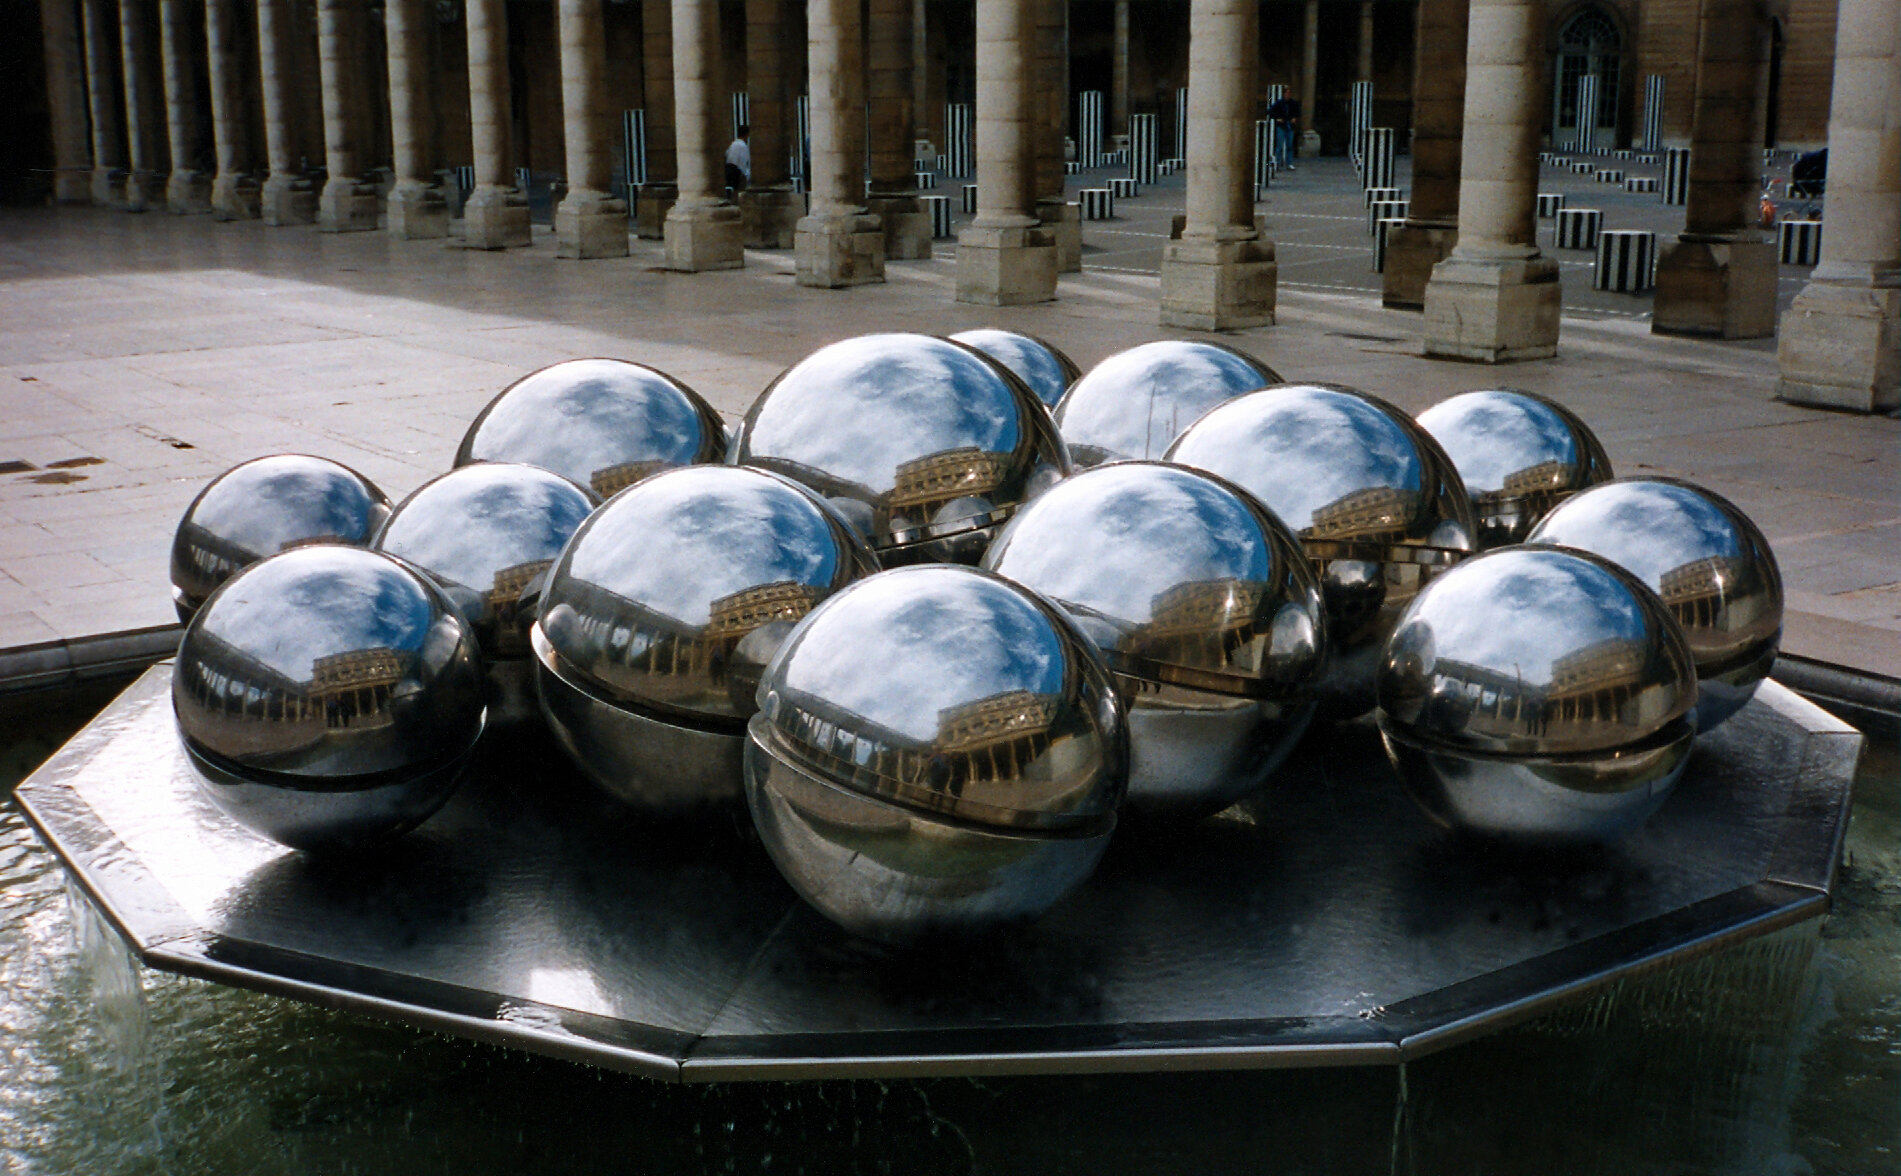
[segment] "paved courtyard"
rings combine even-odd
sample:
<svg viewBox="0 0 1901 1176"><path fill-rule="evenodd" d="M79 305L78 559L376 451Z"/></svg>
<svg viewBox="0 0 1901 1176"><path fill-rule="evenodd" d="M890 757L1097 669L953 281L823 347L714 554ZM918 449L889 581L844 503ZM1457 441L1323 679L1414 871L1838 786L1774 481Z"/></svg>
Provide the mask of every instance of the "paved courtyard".
<svg viewBox="0 0 1901 1176"><path fill-rule="evenodd" d="M638 241L629 260L558 261L545 228L531 250L489 254L387 237L86 209L0 211L0 664L31 647L41 662L96 637L173 623L166 576L170 537L181 511L207 479L240 460L281 450L324 454L360 469L396 498L447 467L468 421L501 387L534 368L569 357L607 354L649 363L679 376L733 418L780 369L825 342L874 329L946 332L987 324L1034 332L1064 348L1084 369L1125 346L1180 333L1157 326L1155 265L1180 184L1155 186L1086 233L1088 273L1063 278L1058 303L996 311L953 303L954 242L940 241L935 260L890 265L887 285L833 293L796 288L790 252L749 253L747 270L698 276L661 272L659 243ZM1342 163L1319 160L1276 187L1264 210L1281 241L1280 325L1224 336L1288 377L1350 383L1416 411L1454 392L1505 383L1563 400L1596 428L1620 473L1657 472L1691 478L1732 498L1760 523L1779 555L1790 592L1785 649L1814 658L1901 676L1901 422L1803 409L1774 401L1774 341L1722 345L1650 336L1646 298L1590 292L1588 266L1567 265L1564 331L1558 360L1496 369L1422 359L1418 316L1381 310L1358 198ZM1614 206L1605 190L1606 226L1662 228L1680 212L1638 195ZM1784 267L1785 303L1808 272Z"/></svg>

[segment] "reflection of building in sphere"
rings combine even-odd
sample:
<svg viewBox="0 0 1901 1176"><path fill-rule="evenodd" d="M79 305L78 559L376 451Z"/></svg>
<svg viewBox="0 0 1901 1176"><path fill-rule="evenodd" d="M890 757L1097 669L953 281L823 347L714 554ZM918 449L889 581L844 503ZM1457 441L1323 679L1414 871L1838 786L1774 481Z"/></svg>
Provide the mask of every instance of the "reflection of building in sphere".
<svg viewBox="0 0 1901 1176"><path fill-rule="evenodd" d="M1483 733L1497 735L1543 735L1555 728L1596 725L1610 720L1625 724L1654 722L1655 715L1628 712L1644 683L1645 646L1620 638L1612 638L1553 660L1549 684L1528 683L1518 675L1443 657L1434 661L1431 707L1439 711L1456 710L1460 714L1444 716L1451 726L1468 725Z"/></svg>
<svg viewBox="0 0 1901 1176"><path fill-rule="evenodd" d="M1499 493L1505 496L1516 496L1564 489L1570 480L1574 464L1560 460L1550 460L1506 475Z"/></svg>
<svg viewBox="0 0 1901 1176"><path fill-rule="evenodd" d="M195 523L187 521L180 526L178 536L185 560L200 582L210 584L220 583L259 558L259 556Z"/></svg>
<svg viewBox="0 0 1901 1176"><path fill-rule="evenodd" d="M650 679L646 687L660 700L672 700L678 691L667 686L664 679L677 679L690 688L723 683L730 654L742 639L759 626L777 620L797 621L813 608L818 593L811 586L791 581L780 581L752 587L711 601L710 619L704 627L691 625L585 579L570 579L564 592L574 614L574 647L617 651L616 664Z"/></svg>
<svg viewBox="0 0 1901 1176"><path fill-rule="evenodd" d="M1305 533L1308 538L1402 539L1409 522L1416 512L1417 491L1381 486L1358 490L1316 510Z"/></svg>
<svg viewBox="0 0 1901 1176"><path fill-rule="evenodd" d="M974 446L967 446L934 454L898 465L891 500L892 511L915 511L926 519L938 507L958 498L988 494L1001 486L1008 471L1010 455L987 452Z"/></svg>
<svg viewBox="0 0 1901 1176"><path fill-rule="evenodd" d="M965 782L1014 779L1049 747L1048 732L1056 714L1059 696L1034 694L1026 690L1016 690L940 711L938 718L938 752L948 760L949 780L943 785L954 795L961 794Z"/></svg>
<svg viewBox="0 0 1901 1176"><path fill-rule="evenodd" d="M384 726L393 721L390 712L391 689L402 679L403 659L389 648L374 648L331 655L314 659L308 691L312 703L322 707L326 726L330 728Z"/></svg>
<svg viewBox="0 0 1901 1176"><path fill-rule="evenodd" d="M1150 622L1142 629L1140 643L1129 652L1158 661L1195 666L1223 666L1233 652L1260 637L1256 622L1263 595L1263 585L1233 578L1179 584L1155 596L1150 603Z"/></svg>
<svg viewBox="0 0 1901 1176"><path fill-rule="evenodd" d="M802 755L838 779L863 779L875 792L878 779L921 790L960 798L967 783L1015 780L1050 747L1050 732L1061 698L1017 689L940 711L934 743L908 736L827 700L784 692L770 717L780 732Z"/></svg>
<svg viewBox="0 0 1901 1176"><path fill-rule="evenodd" d="M1721 556L1709 556L1670 570L1660 577L1659 594L1682 625L1691 630L1713 627L1723 619L1726 588L1733 582L1728 559Z"/></svg>
<svg viewBox="0 0 1901 1176"><path fill-rule="evenodd" d="M666 468L672 468L674 463L662 460L641 460L622 463L596 470L590 475L589 482L592 489L604 501L618 491L636 483L653 473Z"/></svg>
<svg viewBox="0 0 1901 1176"><path fill-rule="evenodd" d="M817 591L811 586L793 581L776 581L743 590L712 601L710 619L705 631L706 640L729 651L746 635L763 625L777 621L796 621L804 617L816 603Z"/></svg>
<svg viewBox="0 0 1901 1176"><path fill-rule="evenodd" d="M315 742L327 730L379 727L392 724L391 691L404 675L403 655L384 647L320 657L313 662L310 681L298 681L276 670L244 650L207 632L196 636L198 657L180 662L177 672L180 686L208 716L226 729L219 743L242 750L255 740L258 747L282 749L289 745L284 731L302 729L304 745ZM272 734L246 736L246 731L259 732L267 725Z"/></svg>
<svg viewBox="0 0 1901 1176"><path fill-rule="evenodd" d="M552 565L552 560L544 559L525 562L499 570L494 574L491 586L484 596L485 611L494 621L494 648L490 651L493 656L518 656L526 653L527 643L524 631L522 601L523 595L537 577Z"/></svg>

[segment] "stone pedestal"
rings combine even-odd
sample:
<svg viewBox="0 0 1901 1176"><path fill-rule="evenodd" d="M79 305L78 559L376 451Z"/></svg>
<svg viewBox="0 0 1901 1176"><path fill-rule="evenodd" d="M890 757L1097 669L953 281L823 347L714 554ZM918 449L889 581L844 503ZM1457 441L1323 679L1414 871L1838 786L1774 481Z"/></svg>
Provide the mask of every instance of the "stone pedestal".
<svg viewBox="0 0 1901 1176"><path fill-rule="evenodd" d="M554 220L558 258L581 259L624 257L629 255L627 208L625 202L597 191L570 191L555 209Z"/></svg>
<svg viewBox="0 0 1901 1176"><path fill-rule="evenodd" d="M288 226L314 223L317 215L317 195L311 182L302 175L272 173L263 184L260 195L262 219L269 226Z"/></svg>
<svg viewBox="0 0 1901 1176"><path fill-rule="evenodd" d="M663 240L665 222L679 196L677 186L670 184L646 184L638 191L635 212L635 236L643 240Z"/></svg>
<svg viewBox="0 0 1901 1176"><path fill-rule="evenodd" d="M326 182L318 202L317 224L321 232L351 232L375 230L378 226L377 192L373 184L351 177L338 177Z"/></svg>
<svg viewBox="0 0 1901 1176"><path fill-rule="evenodd" d="M1053 231L1039 225L1007 226L985 226L973 223L960 233L956 280L956 301L991 306L1023 305L1054 300L1056 289L1056 249Z"/></svg>
<svg viewBox="0 0 1901 1176"><path fill-rule="evenodd" d="M1077 273L1082 271L1082 226L1080 206L1060 198L1038 200L1036 207L1037 216L1044 226L1052 231L1057 253L1057 273Z"/></svg>
<svg viewBox="0 0 1901 1176"><path fill-rule="evenodd" d="M89 197L92 204L100 207L117 208L123 204L125 174L122 168L98 167L91 170L89 181Z"/></svg>
<svg viewBox="0 0 1901 1176"><path fill-rule="evenodd" d="M256 219L261 215L259 184L249 175L221 172L212 182L210 194L211 211L215 219L221 221Z"/></svg>
<svg viewBox="0 0 1901 1176"><path fill-rule="evenodd" d="M933 236L929 215L922 210L915 196L886 194L867 197L866 204L868 211L879 216L883 227L884 255L889 260L927 260L933 256L932 242Z"/></svg>
<svg viewBox="0 0 1901 1176"><path fill-rule="evenodd" d="M1817 277L1807 285L1781 320L1778 351L1779 379L1777 397L1794 402L1866 412L1890 411L1901 406L1901 288Z"/></svg>
<svg viewBox="0 0 1901 1176"><path fill-rule="evenodd" d="M665 216L664 227L666 268L681 272L697 272L741 268L743 264L742 218L738 207L725 202L688 204L677 201Z"/></svg>
<svg viewBox="0 0 1901 1176"><path fill-rule="evenodd" d="M841 288L884 281L885 253L885 235L878 215L848 213L837 215L812 215L799 220L796 231L796 281L798 285L821 288Z"/></svg>
<svg viewBox="0 0 1901 1176"><path fill-rule="evenodd" d="M189 215L207 213L212 210L210 195L210 178L200 171L184 168L174 168L168 179L166 187L166 208L174 214Z"/></svg>
<svg viewBox="0 0 1901 1176"><path fill-rule="evenodd" d="M386 211L387 231L394 237L401 240L440 239L448 236L450 216L446 201L440 189L433 185L418 181L399 181L389 194Z"/></svg>
<svg viewBox="0 0 1901 1176"><path fill-rule="evenodd" d="M465 248L491 250L529 246L532 239L529 208L526 199L513 189L490 186L479 186L463 206L463 244Z"/></svg>
<svg viewBox="0 0 1901 1176"><path fill-rule="evenodd" d="M1410 221L1388 232L1383 279L1382 304L1389 309L1420 310L1424 307L1426 285L1436 265L1450 255L1458 236L1456 223L1423 224Z"/></svg>
<svg viewBox="0 0 1901 1176"><path fill-rule="evenodd" d="M136 169L125 172L118 207L127 212L141 212L164 206L165 196L164 185L156 173Z"/></svg>
<svg viewBox="0 0 1901 1176"><path fill-rule="evenodd" d="M776 249L794 248L799 221L805 215L806 203L804 196L785 187L749 189L739 195L738 201L742 217L744 243L747 248Z"/></svg>
<svg viewBox="0 0 1901 1176"><path fill-rule="evenodd" d="M1430 356L1492 363L1554 357L1558 340L1561 297L1558 262L1539 255L1521 259L1461 258L1455 253L1435 266L1425 294L1425 352Z"/></svg>
<svg viewBox="0 0 1901 1176"><path fill-rule="evenodd" d="M1710 236L1686 233L1659 250L1652 324L1653 333L1732 339L1767 337L1774 333L1778 269L1776 246L1753 231L1733 236Z"/></svg>
<svg viewBox="0 0 1901 1176"><path fill-rule="evenodd" d="M1277 269L1273 243L1259 240L1216 240L1185 238L1171 241L1165 246L1161 267L1160 321L1163 325L1215 331L1274 324L1277 292Z"/></svg>

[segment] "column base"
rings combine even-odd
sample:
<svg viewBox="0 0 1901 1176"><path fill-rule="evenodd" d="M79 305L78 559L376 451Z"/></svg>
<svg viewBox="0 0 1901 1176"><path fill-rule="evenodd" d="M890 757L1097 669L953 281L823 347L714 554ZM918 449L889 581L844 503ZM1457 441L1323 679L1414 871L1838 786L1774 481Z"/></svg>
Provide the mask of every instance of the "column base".
<svg viewBox="0 0 1901 1176"><path fill-rule="evenodd" d="M637 194L635 217L635 234L640 240L665 240L664 224L678 196L677 186L670 184L651 184L641 186Z"/></svg>
<svg viewBox="0 0 1901 1176"><path fill-rule="evenodd" d="M89 174L89 196L92 204L102 207L116 208L123 206L125 173L120 169L101 167L92 170Z"/></svg>
<svg viewBox="0 0 1901 1176"><path fill-rule="evenodd" d="M143 212L164 206L164 189L155 173L148 171L133 171L124 173L122 209L129 212Z"/></svg>
<svg viewBox="0 0 1901 1176"><path fill-rule="evenodd" d="M1053 232L1039 225L996 227L970 224L959 234L955 301L990 306L1024 305L1055 300L1056 291L1056 251Z"/></svg>
<svg viewBox="0 0 1901 1176"><path fill-rule="evenodd" d="M83 168L68 168L55 170L53 192L55 202L61 204L84 204L90 202L90 170Z"/></svg>
<svg viewBox="0 0 1901 1176"><path fill-rule="evenodd" d="M166 187L166 207L172 214L191 215L211 212L210 193L210 178L203 173L190 169L175 168L169 176Z"/></svg>
<svg viewBox="0 0 1901 1176"><path fill-rule="evenodd" d="M922 209L915 195L886 192L872 194L866 201L868 211L879 218L884 239L884 252L887 260L926 260L932 257L932 229L929 217Z"/></svg>
<svg viewBox="0 0 1901 1176"><path fill-rule="evenodd" d="M1277 267L1273 243L1261 239L1221 240L1184 236L1165 245L1161 266L1160 322L1164 325L1211 331L1229 330L1274 324L1277 295Z"/></svg>
<svg viewBox="0 0 1901 1176"><path fill-rule="evenodd" d="M819 288L839 288L883 282L885 278L886 237L878 216L866 213L849 213L841 215L810 215L798 220L795 237L796 281L798 285Z"/></svg>
<svg viewBox="0 0 1901 1176"><path fill-rule="evenodd" d="M444 193L436 186L419 180L399 181L389 194L386 211L386 229L393 238L400 240L417 240L440 239L449 236L450 213Z"/></svg>
<svg viewBox="0 0 1901 1176"><path fill-rule="evenodd" d="M1425 291L1434 266L1449 256L1457 240L1456 222L1415 222L1410 220L1388 235L1382 279L1382 303L1385 308L1419 311L1424 309Z"/></svg>
<svg viewBox="0 0 1901 1176"><path fill-rule="evenodd" d="M1864 412L1886 412L1901 406L1901 289L1860 280L1812 279L1780 321L1777 398L1796 403Z"/></svg>
<svg viewBox="0 0 1901 1176"><path fill-rule="evenodd" d="M797 227L806 210L805 197L787 187L747 189L739 195L744 245L749 248L782 249L795 248Z"/></svg>
<svg viewBox="0 0 1901 1176"><path fill-rule="evenodd" d="M514 189L493 185L478 185L463 206L463 248L486 250L497 250L530 246L532 242L529 207L525 198Z"/></svg>
<svg viewBox="0 0 1901 1176"><path fill-rule="evenodd" d="M1054 232L1058 273L1080 273L1082 269L1082 226L1080 205L1057 197L1041 199L1036 203L1036 215L1043 224Z"/></svg>
<svg viewBox="0 0 1901 1176"><path fill-rule="evenodd" d="M1558 262L1539 255L1518 259L1461 258L1455 253L1435 266L1425 292L1425 352L1429 356L1495 363L1554 357L1558 338L1561 291Z"/></svg>
<svg viewBox="0 0 1901 1176"><path fill-rule="evenodd" d="M1322 143L1320 135L1311 129L1299 133L1296 151L1296 156L1300 158L1312 158L1320 155Z"/></svg>
<svg viewBox="0 0 1901 1176"><path fill-rule="evenodd" d="M1775 332L1775 307L1779 265L1775 244L1754 238L1753 232L1739 238L1684 234L1659 248L1652 320L1653 333L1730 339L1765 338Z"/></svg>
<svg viewBox="0 0 1901 1176"><path fill-rule="evenodd" d="M736 205L703 197L699 203L676 202L666 215L664 229L666 268L680 272L702 272L740 268L744 265L741 215Z"/></svg>
<svg viewBox="0 0 1901 1176"><path fill-rule="evenodd" d="M268 226L284 226L308 224L315 222L317 211L317 195L308 179L299 175L284 175L272 174L265 182L261 190L260 203L262 218Z"/></svg>
<svg viewBox="0 0 1901 1176"><path fill-rule="evenodd" d="M211 210L215 220L226 221L257 219L261 213L259 188L254 178L249 175L224 173L213 178L210 193Z"/></svg>
<svg viewBox="0 0 1901 1176"><path fill-rule="evenodd" d="M627 257L629 253L627 209L625 203L602 192L571 189L555 210L554 225L557 241L557 258L584 259Z"/></svg>
<svg viewBox="0 0 1901 1176"><path fill-rule="evenodd" d="M377 199L374 185L355 177L332 176L325 184L319 198L317 223L320 231L329 233L371 231L377 229Z"/></svg>

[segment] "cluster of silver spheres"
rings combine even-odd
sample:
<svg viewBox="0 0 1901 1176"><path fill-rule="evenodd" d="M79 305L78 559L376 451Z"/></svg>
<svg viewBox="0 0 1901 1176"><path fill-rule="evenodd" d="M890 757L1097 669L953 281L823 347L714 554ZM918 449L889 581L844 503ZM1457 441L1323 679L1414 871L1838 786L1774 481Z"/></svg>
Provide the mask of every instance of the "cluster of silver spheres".
<svg viewBox="0 0 1901 1176"><path fill-rule="evenodd" d="M1676 784L1695 738L1743 706L1774 660L1783 606L1776 562L1755 525L1719 496L1667 478L1617 479L1584 422L1541 396L1502 389L1456 395L1414 418L1375 396L1337 385L1286 382L1254 357L1209 342L1151 342L1107 358L1086 374L1043 340L993 329L952 337L872 334L821 348L774 379L731 434L699 394L660 371L612 359L570 360L523 377L482 410L447 472L395 505L356 472L315 457L276 455L239 465L206 487L180 521L171 568L183 635L173 696L186 756L216 804L251 829L302 850L356 850L404 832L444 804L480 741L539 720L589 781L632 810L665 819L746 805L770 857L805 900L849 930L891 940L1039 915L1090 876L1125 808L1155 821L1193 821L1263 788L1311 724L1371 713L1403 785L1430 818L1452 829L1538 845L1603 842L1644 822Z"/></svg>

